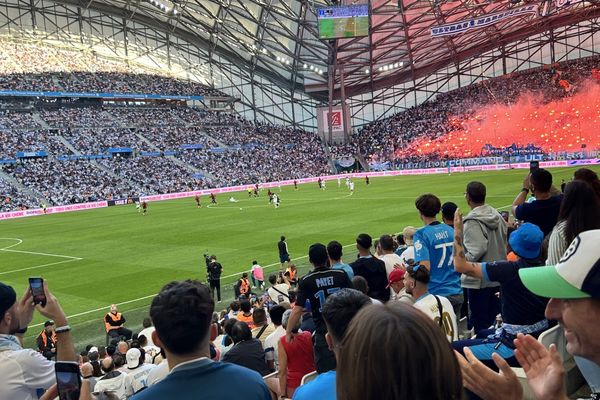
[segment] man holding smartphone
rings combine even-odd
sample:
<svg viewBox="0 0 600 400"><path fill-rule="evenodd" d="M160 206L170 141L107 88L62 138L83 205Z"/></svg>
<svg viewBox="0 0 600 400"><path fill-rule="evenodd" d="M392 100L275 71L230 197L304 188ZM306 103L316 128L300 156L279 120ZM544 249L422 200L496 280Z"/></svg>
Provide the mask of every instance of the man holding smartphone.
<svg viewBox="0 0 600 400"><path fill-rule="evenodd" d="M65 314L57 300L48 290L47 282L43 280L43 286L45 301L34 305L32 293L29 288L21 299L17 299L16 294L13 288L0 282L0 373L3 383L0 398L5 399L37 399L38 390L46 390L56 382L54 366L54 362L48 360L38 352L32 349L22 349L22 339L32 318L35 308L43 316L54 321L56 326L57 344L57 361L75 361L76 357L70 330Z"/></svg>

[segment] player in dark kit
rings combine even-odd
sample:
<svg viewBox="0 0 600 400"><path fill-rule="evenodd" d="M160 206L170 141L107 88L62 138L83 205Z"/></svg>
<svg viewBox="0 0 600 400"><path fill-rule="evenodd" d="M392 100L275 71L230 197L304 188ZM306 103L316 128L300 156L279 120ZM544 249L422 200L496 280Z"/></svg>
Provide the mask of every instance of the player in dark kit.
<svg viewBox="0 0 600 400"><path fill-rule="evenodd" d="M322 189L322 179L320 178L318 178L318 183L319 189Z"/></svg>
<svg viewBox="0 0 600 400"><path fill-rule="evenodd" d="M200 197L199 195L195 195L195 200L197 207L197 208L201 208L201 202Z"/></svg>
<svg viewBox="0 0 600 400"><path fill-rule="evenodd" d="M146 201L142 201L142 202L141 206L142 204L143 215L147 215L147 209L148 205Z"/></svg>
<svg viewBox="0 0 600 400"><path fill-rule="evenodd" d="M213 204L217 204L216 197L214 193L210 193L211 203Z"/></svg>
<svg viewBox="0 0 600 400"><path fill-rule="evenodd" d="M366 185L369 185L370 183L369 177L367 176L365 176L365 181Z"/></svg>
<svg viewBox="0 0 600 400"><path fill-rule="evenodd" d="M272 193L270 189L268 189L268 193L269 203L272 203L273 197L273 191Z"/></svg>
<svg viewBox="0 0 600 400"><path fill-rule="evenodd" d="M294 179L293 183L294 185L294 189L297 190L298 190L297 184L297 180Z"/></svg>

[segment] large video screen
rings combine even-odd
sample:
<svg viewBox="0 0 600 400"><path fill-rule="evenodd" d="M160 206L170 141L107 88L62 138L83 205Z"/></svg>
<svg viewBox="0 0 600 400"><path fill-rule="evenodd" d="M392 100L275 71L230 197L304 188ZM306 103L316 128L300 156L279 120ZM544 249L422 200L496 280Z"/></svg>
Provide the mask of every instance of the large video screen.
<svg viewBox="0 0 600 400"><path fill-rule="evenodd" d="M320 39L326 39L349 38L354 37L367 36L369 32L369 9L368 4L359 4L357 5L336 6L318 9L318 17L319 35Z"/></svg>

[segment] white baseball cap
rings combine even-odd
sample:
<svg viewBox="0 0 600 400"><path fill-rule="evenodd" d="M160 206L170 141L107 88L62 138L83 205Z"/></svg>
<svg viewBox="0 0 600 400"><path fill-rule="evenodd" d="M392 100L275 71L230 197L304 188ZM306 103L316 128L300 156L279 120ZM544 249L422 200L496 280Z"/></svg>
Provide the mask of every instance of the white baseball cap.
<svg viewBox="0 0 600 400"><path fill-rule="evenodd" d="M136 368L139 366L140 362L141 353L139 349L135 348L132 348L127 351L126 356L127 368L132 369Z"/></svg>
<svg viewBox="0 0 600 400"><path fill-rule="evenodd" d="M555 266L551 266L519 269L519 275L523 284L533 293L544 297L562 299L570 299L591 298L600 299L600 229L583 232L574 239L559 261Z"/></svg>

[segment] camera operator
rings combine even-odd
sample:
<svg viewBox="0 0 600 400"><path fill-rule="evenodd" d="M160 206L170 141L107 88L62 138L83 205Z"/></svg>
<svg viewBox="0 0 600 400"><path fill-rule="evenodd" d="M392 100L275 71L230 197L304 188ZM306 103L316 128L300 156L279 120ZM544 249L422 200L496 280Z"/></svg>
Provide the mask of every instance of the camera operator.
<svg viewBox="0 0 600 400"><path fill-rule="evenodd" d="M268 295L274 303L279 304L283 302L290 303L289 290L291 286L290 282L286 275L281 271L277 273L270 274L269 281L272 285L267 291Z"/></svg>
<svg viewBox="0 0 600 400"><path fill-rule="evenodd" d="M222 272L223 268L221 264L217 261L217 257L214 255L207 257L205 254L205 259L207 270L207 280L209 283L212 298L214 302L215 288L217 293L217 301L220 302L221 300L221 292L220 279Z"/></svg>

